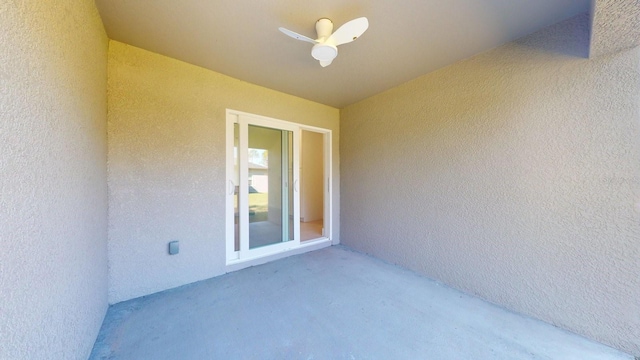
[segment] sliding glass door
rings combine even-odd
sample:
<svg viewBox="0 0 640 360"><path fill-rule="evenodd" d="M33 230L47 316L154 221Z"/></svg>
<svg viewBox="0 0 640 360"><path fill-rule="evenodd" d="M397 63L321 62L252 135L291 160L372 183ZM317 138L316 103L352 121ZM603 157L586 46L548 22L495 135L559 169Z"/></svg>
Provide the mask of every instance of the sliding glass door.
<svg viewBox="0 0 640 360"><path fill-rule="evenodd" d="M234 224L233 247L228 247L227 259L251 259L295 247L300 243L298 174L299 170L299 153L300 131L296 126L263 118L244 115L237 115L233 122L233 160L227 162L233 165L232 177L229 181L229 194L233 194Z"/></svg>
<svg viewBox="0 0 640 360"><path fill-rule="evenodd" d="M293 210L290 206L293 195L292 181L293 177L293 148L290 144L293 140L293 132L291 131L252 125L248 125L248 158L247 162L248 176L248 195L249 249L253 249L293 240Z"/></svg>

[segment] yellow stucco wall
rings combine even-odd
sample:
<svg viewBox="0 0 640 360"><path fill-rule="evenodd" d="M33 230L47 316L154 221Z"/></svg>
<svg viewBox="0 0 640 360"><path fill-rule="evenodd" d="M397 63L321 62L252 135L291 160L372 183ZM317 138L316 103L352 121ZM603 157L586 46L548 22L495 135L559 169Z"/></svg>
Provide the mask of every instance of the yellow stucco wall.
<svg viewBox="0 0 640 360"><path fill-rule="evenodd" d="M339 237L339 111L334 108L254 85L192 65L111 40L109 50L108 120L109 162L109 251L110 279L109 300L113 303L222 274L225 268L225 126L226 108L333 130L334 175L334 240ZM180 240L181 247L179 256L168 256L166 248L169 240Z"/></svg>
<svg viewBox="0 0 640 360"><path fill-rule="evenodd" d="M588 17L584 15L552 26L527 37L424 76L341 110L342 243L411 269L485 299L638 355L640 350L640 178L640 48L594 59L585 59L588 42Z"/></svg>
<svg viewBox="0 0 640 360"><path fill-rule="evenodd" d="M107 147L106 134L107 38L94 1L52 1L0 1L0 245L0 359L82 359L88 357L107 308L107 196L106 175Z"/></svg>

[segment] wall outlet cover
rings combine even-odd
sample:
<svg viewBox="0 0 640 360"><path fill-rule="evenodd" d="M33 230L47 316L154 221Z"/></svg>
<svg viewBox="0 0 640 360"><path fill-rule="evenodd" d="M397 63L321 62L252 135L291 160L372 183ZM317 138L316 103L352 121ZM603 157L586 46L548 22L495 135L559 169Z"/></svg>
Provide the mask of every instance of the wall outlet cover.
<svg viewBox="0 0 640 360"><path fill-rule="evenodd" d="M179 253L179 242L177 241L173 241L169 242L169 253L170 255L174 255Z"/></svg>

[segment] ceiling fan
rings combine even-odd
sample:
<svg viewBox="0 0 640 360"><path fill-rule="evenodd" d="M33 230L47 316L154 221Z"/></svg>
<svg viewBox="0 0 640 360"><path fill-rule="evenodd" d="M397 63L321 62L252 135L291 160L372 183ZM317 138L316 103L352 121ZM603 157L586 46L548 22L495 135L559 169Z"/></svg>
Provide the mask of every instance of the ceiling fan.
<svg viewBox="0 0 640 360"><path fill-rule="evenodd" d="M332 33L333 27L333 22L326 18L322 18L317 21L315 26L317 34L317 39L315 40L287 29L280 27L279 30L285 34L295 39L312 43L314 44L311 53L312 57L320 62L321 67L329 66L338 54L337 46L354 41L366 31L369 25L368 21L366 17L360 17L346 23L339 27L336 31Z"/></svg>

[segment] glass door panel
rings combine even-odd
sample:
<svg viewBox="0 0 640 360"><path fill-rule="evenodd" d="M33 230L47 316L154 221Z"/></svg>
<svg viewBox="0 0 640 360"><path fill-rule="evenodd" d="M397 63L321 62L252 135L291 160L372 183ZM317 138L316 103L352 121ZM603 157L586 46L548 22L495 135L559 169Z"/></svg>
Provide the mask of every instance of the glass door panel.
<svg viewBox="0 0 640 360"><path fill-rule="evenodd" d="M229 187L227 201L228 210L227 215L227 261L232 262L249 260L295 248L300 246L300 186L299 182L300 164L300 129L297 125L272 119L244 114L232 115L228 114L227 123L227 172Z"/></svg>
<svg viewBox="0 0 640 360"><path fill-rule="evenodd" d="M294 191L297 184L294 178L294 150L293 131L286 131L287 141L287 147L289 155L287 157L288 160L287 165L287 171L288 175L287 177L289 186L288 187L288 205L286 215L287 215L285 220L288 225L288 237L287 241L291 241L295 239L294 210L295 205L294 202L295 196Z"/></svg>
<svg viewBox="0 0 640 360"><path fill-rule="evenodd" d="M292 240L290 236L289 199L291 195L290 182L291 177L289 164L292 158L292 147L288 144L291 135L290 131L252 125L248 125L248 151L247 155L248 177L249 250Z"/></svg>
<svg viewBox="0 0 640 360"><path fill-rule="evenodd" d="M233 148L233 165L232 180L230 180L231 191L233 195L234 213L234 252L238 252L240 248L239 223L240 225L239 216L239 207L240 203L239 196L240 173L239 150L239 126L236 122L233 126L233 137L234 141Z"/></svg>

